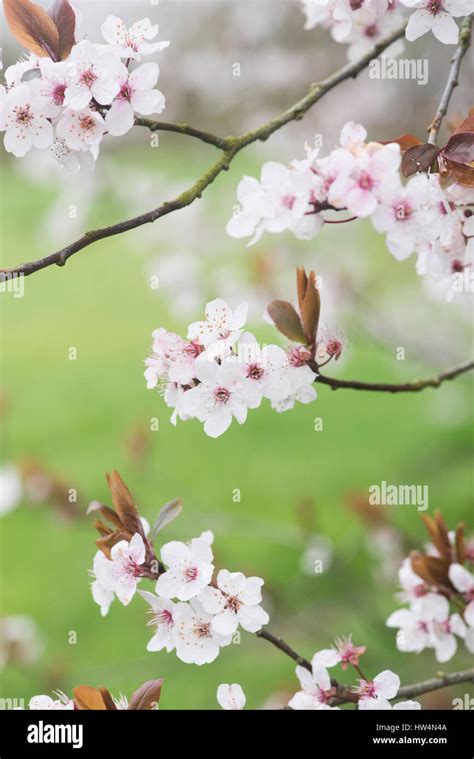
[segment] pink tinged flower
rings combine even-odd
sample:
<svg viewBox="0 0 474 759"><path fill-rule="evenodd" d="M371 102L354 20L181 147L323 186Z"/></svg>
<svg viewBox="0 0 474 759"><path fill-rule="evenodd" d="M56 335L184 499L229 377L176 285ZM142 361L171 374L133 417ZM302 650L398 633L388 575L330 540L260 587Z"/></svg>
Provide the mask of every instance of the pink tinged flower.
<svg viewBox="0 0 474 759"><path fill-rule="evenodd" d="M49 147L53 140L53 129L51 123L47 120L45 106L35 92L25 84L21 84L9 91L3 98L0 125L1 130L5 131L4 140L5 149L17 157L22 157L28 153L32 147L43 149Z"/></svg>
<svg viewBox="0 0 474 759"><path fill-rule="evenodd" d="M444 44L456 44L458 40L459 30L453 18L467 14L472 11L468 0L402 0L403 4L416 10L410 17L406 30L406 37L409 41L413 41L431 30L436 38Z"/></svg>
<svg viewBox="0 0 474 759"><path fill-rule="evenodd" d="M244 708L246 701L246 697L241 686L235 683L233 684L222 684L218 686L217 693L217 700L222 709L227 710L241 710Z"/></svg>
<svg viewBox="0 0 474 759"><path fill-rule="evenodd" d="M359 685L355 692L359 695L359 705L361 700L370 699L378 699L388 700L395 697L400 687L400 680L399 676L389 670L385 670L374 678L373 681L360 680Z"/></svg>
<svg viewBox="0 0 474 759"><path fill-rule="evenodd" d="M403 591L397 595L402 602L412 601L425 595L430 591L424 580L413 571L410 557L404 559L398 574L400 586L402 587Z"/></svg>
<svg viewBox="0 0 474 759"><path fill-rule="evenodd" d="M234 362L226 361L219 365L216 361L210 360L207 354L203 352L195 362L195 374L200 384L184 393L183 398L183 410L188 416L197 418L204 423L204 430L209 437L218 437L226 431L234 418L242 425L246 420L248 408L255 408L260 404L261 394L258 389L245 382L245 366Z"/></svg>
<svg viewBox="0 0 474 759"><path fill-rule="evenodd" d="M208 349L217 342L219 348L227 348L234 344L240 337L247 318L248 310L248 304L244 301L233 311L223 299L218 298L208 303L205 308L205 321L194 322L189 326L187 336L190 340L196 340Z"/></svg>
<svg viewBox="0 0 474 759"><path fill-rule="evenodd" d="M81 111L86 108L93 99L101 105L110 105L120 90L119 78L127 75L127 70L116 54L110 50L104 50L87 40L83 40L74 46L68 59L72 66L72 74L65 92L64 105L75 111Z"/></svg>
<svg viewBox="0 0 474 759"><path fill-rule="evenodd" d="M71 65L67 62L54 62L48 58L39 59L40 76L29 83L31 87L43 104L45 111L45 115L50 118L54 118L60 115L64 105L66 88L71 71Z"/></svg>
<svg viewBox="0 0 474 759"><path fill-rule="evenodd" d="M337 709L339 708L330 706L330 702L335 693L335 688L332 687L330 677L327 671L323 666L317 665L313 665L312 672L301 666L296 666L296 674L300 682L302 689L293 696L288 705L295 710L318 710Z"/></svg>
<svg viewBox="0 0 474 759"><path fill-rule="evenodd" d="M456 613L443 619L434 619L432 627L432 645L435 651L435 656L438 662L443 663L450 660L456 652L457 648L457 644L456 635L465 639L466 631L466 627L464 622L460 615Z"/></svg>
<svg viewBox="0 0 474 759"><path fill-rule="evenodd" d="M63 140L70 149L81 151L86 151L98 146L105 132L105 123L101 114L96 111L87 108L80 111L70 110L66 110L56 127L56 133L58 138Z"/></svg>
<svg viewBox="0 0 474 759"><path fill-rule="evenodd" d="M454 586L462 595L467 604L463 613L464 621L468 627L465 631L465 645L471 653L474 653L474 576L460 564L456 563L450 565L449 572L449 577Z"/></svg>
<svg viewBox="0 0 474 759"><path fill-rule="evenodd" d="M229 645L232 641L232 635L225 636L218 634L212 627L212 617L206 613L197 599L193 599L188 603L178 603L174 616L175 625L173 629L173 637L176 648L176 653L179 659L186 663L193 663L199 665L210 663L216 659L221 647Z"/></svg>
<svg viewBox="0 0 474 759"><path fill-rule="evenodd" d="M101 30L104 38L117 52L123 58L131 58L136 60L140 60L142 56L150 55L156 52L160 52L169 46L169 41L162 41L151 43L158 33L159 29L158 25L153 25L149 18L142 19L134 24L128 29L121 19L110 14L102 25Z"/></svg>
<svg viewBox="0 0 474 759"><path fill-rule="evenodd" d="M349 177L341 177L334 182L331 187L329 198L333 198L338 206L344 203L348 210L359 217L366 217L374 212L379 202L379 197L389 182L395 182L399 180L398 171L401 159L399 146L393 143L378 148L372 152L368 151L361 155Z"/></svg>
<svg viewBox="0 0 474 759"><path fill-rule="evenodd" d="M199 599L205 611L213 615L212 626L215 631L223 635L234 634L239 625L246 631L255 633L268 623L269 617L260 605L262 599L261 590L264 581L257 577L246 578L241 572L232 573L222 569L217 576L217 588L207 586L200 595Z"/></svg>
<svg viewBox="0 0 474 759"><path fill-rule="evenodd" d="M312 665L320 665L326 667L331 667L340 662L343 670L347 669L348 665L358 666L360 657L366 652L366 646L356 646L352 643L351 636L347 638L336 638L334 648L321 650L314 655L312 661Z"/></svg>
<svg viewBox="0 0 474 759"><path fill-rule="evenodd" d="M163 112L165 105L165 99L163 94L154 88L158 80L159 72L158 63L147 63L138 67L130 74L125 74L119 81L120 90L106 115L105 120L108 132L114 136L120 136L126 133L134 126L134 114L148 115Z"/></svg>
<svg viewBox="0 0 474 759"><path fill-rule="evenodd" d="M237 353L236 360L242 360L245 365L245 381L251 386L257 387L260 391L262 396L272 401L279 401L285 399L291 392L291 384L287 373L288 361L286 353L281 347L274 345L265 345L262 349L253 334L244 331L236 347Z"/></svg>
<svg viewBox="0 0 474 759"><path fill-rule="evenodd" d="M382 189L380 196L380 203L371 216L371 220L376 230L387 233L386 243L388 248L394 257L400 261L406 259L414 250L417 244L430 238L433 234L434 210L429 210L430 190L430 183L426 175L421 174L413 177L404 188L399 182L395 182Z"/></svg>
<svg viewBox="0 0 474 759"><path fill-rule="evenodd" d="M174 616L177 605L168 599L160 598L147 591L139 591L140 594L149 605L151 618L147 624L156 628L155 633L147 645L147 650L151 652L160 651L164 649L169 653L176 647L173 638Z"/></svg>
<svg viewBox="0 0 474 759"><path fill-rule="evenodd" d="M105 590L113 591L123 605L128 605L135 594L137 585L141 575L141 566L145 560L145 545L140 534L135 533L129 542L125 540L117 542L111 549L111 560L106 560L106 563L95 568L98 582Z"/></svg>
<svg viewBox="0 0 474 759"><path fill-rule="evenodd" d="M367 135L366 129L361 125L354 122L347 122L343 127L341 131L339 140L340 146L351 153L356 156L360 155L364 151Z"/></svg>
<svg viewBox="0 0 474 759"><path fill-rule="evenodd" d="M156 585L156 594L168 599L177 598L181 601L186 601L195 597L210 583L214 569L212 549L209 542L202 538L194 538L188 546L184 542L172 541L164 545L161 550L161 558L168 570L159 576Z"/></svg>

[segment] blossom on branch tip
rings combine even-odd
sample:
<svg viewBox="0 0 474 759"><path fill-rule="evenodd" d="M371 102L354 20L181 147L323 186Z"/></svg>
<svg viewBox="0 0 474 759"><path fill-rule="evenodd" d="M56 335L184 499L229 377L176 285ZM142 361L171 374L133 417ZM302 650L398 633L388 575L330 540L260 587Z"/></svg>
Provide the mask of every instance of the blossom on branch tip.
<svg viewBox="0 0 474 759"><path fill-rule="evenodd" d="M246 631L255 633L269 622L269 616L260 605L262 599L261 588L265 582L260 578L256 577L247 578L240 572L232 573L226 570L221 570L217 576L217 587L208 586L199 594L199 600L207 613L212 614L212 628L220 634L226 635L235 633L239 625Z"/></svg>
<svg viewBox="0 0 474 759"><path fill-rule="evenodd" d="M331 680L326 668L317 664L314 664L310 673L305 667L299 666L296 667L296 674L300 682L302 689L294 695L288 704L293 710L326 710L330 709L337 710L340 708L331 706L330 703L337 690L331 685Z"/></svg>
<svg viewBox="0 0 474 759"><path fill-rule="evenodd" d="M156 594L168 599L177 598L181 601L187 601L197 596L211 581L214 569L212 549L209 542L201 537L192 539L189 545L178 541L172 541L164 545L161 549L161 558L167 570L159 576L156 585Z"/></svg>
<svg viewBox="0 0 474 759"><path fill-rule="evenodd" d="M153 25L149 18L145 18L135 23L128 29L121 19L113 15L109 15L101 28L102 34L107 43L113 47L122 58L140 60L142 56L147 56L156 52L160 52L170 45L169 41L150 42L155 38L158 33L159 29L158 25Z"/></svg>
<svg viewBox="0 0 474 759"><path fill-rule="evenodd" d="M232 635L221 635L212 628L212 616L206 613L197 599L193 598L189 603L178 603L174 614L173 638L175 643L177 656L184 662L200 665L214 661L217 657L221 647L228 646L232 641Z"/></svg>
<svg viewBox="0 0 474 759"><path fill-rule="evenodd" d="M106 597L102 592L114 593L123 605L128 605L135 594L137 585L141 576L141 566L145 561L145 545L141 536L136 532L130 541L123 540L116 543L110 551L111 559L99 560L97 556L94 565L94 571L98 585L92 586L96 601L101 605L102 610L107 607ZM102 611L103 615L108 612Z"/></svg>

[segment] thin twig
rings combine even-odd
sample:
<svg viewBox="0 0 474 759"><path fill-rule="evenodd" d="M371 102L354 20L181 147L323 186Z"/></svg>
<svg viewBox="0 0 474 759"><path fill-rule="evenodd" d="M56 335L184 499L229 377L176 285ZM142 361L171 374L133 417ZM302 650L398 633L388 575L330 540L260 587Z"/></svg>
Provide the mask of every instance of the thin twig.
<svg viewBox="0 0 474 759"><path fill-rule="evenodd" d="M444 382L455 378L474 369L474 361L469 361L452 368L432 377L412 381L405 383L372 383L339 379L329 377L319 374L316 380L317 384L324 384L329 386L334 390L343 388L357 390L394 393L407 392L418 392L430 387L437 388Z"/></svg>
<svg viewBox="0 0 474 759"><path fill-rule="evenodd" d="M164 203L152 211L112 225L87 232L80 238L56 252L37 260L22 264L14 268L0 270L0 282L16 275L28 276L52 265L63 266L71 256L100 240L126 232L148 223L152 223L163 216L189 205L202 195L203 191L213 182L220 173L228 169L231 162L240 151L251 143L265 140L275 132L290 122L300 120L308 110L326 94L342 82L355 77L369 65L370 61L404 34L405 24L383 39L359 60L348 64L324 80L311 86L306 96L281 114L267 123L239 137L232 136L221 138L185 125L173 125L173 129L165 122L150 123L151 129L174 131L195 137L223 149L223 155L190 188L173 200Z"/></svg>
<svg viewBox="0 0 474 759"><path fill-rule="evenodd" d="M466 670L447 674L438 673L436 677L414 684L401 687L393 700L407 699L422 695L425 693L464 683L474 682L474 667ZM282 639L275 636L264 628L256 633L257 636L269 642L292 659L299 665L312 672L312 667L310 662L295 651ZM333 705L358 701L358 695L332 678L331 685L337 689L336 696L332 701Z"/></svg>
<svg viewBox="0 0 474 759"><path fill-rule="evenodd" d="M228 146L228 142L226 138L222 138L209 132L192 127L184 123L173 123L157 121L145 118L137 117L134 122L135 126L141 126L146 128L152 132L165 131L193 137L219 149L226 150Z"/></svg>
<svg viewBox="0 0 474 759"><path fill-rule="evenodd" d="M428 129L429 133L428 143L436 144L438 135L444 116L446 115L451 97L455 88L458 84L458 80L461 63L470 45L471 39L471 28L472 16L467 16L463 21L460 27L458 45L455 53L451 61L451 66L448 78L436 113Z"/></svg>

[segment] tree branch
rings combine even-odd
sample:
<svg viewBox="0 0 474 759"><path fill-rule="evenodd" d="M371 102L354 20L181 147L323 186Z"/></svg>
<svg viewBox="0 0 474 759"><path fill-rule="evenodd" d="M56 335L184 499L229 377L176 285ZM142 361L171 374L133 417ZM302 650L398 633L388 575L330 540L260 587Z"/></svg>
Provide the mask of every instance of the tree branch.
<svg viewBox="0 0 474 759"><path fill-rule="evenodd" d="M474 667L466 670L447 674L440 673L435 677L419 683L401 687L397 694L396 699L403 698L410 698L447 687L459 684L470 682L474 683Z"/></svg>
<svg viewBox="0 0 474 759"><path fill-rule="evenodd" d="M474 369L474 361L469 361L429 378L411 381L406 383L370 383L332 378L319 374L315 381L319 384L326 384L334 390L342 388L357 390L394 393L405 392L418 392L423 390L428 387L438 388L445 381L454 379L458 376Z"/></svg>
<svg viewBox="0 0 474 759"><path fill-rule="evenodd" d="M320 82L312 85L307 95L290 108L269 122L239 137L230 136L222 138L184 124L171 124L143 119L137 120L139 124L155 131L172 131L191 136L215 146L223 150L223 156L198 180L186 191L173 200L166 202L152 211L112 225L87 232L80 238L58 251L40 259L23 264L11 269L0 270L0 282L14 275L22 275L27 276L53 265L63 266L70 257L92 244L102 239L124 233L148 223L152 223L163 216L189 205L202 195L203 191L211 184L221 172L227 170L231 162L240 151L251 143L264 140L291 121L300 120L309 109L325 95L345 80L356 77L371 61L404 34L405 24L383 39L358 61L350 63Z"/></svg>
<svg viewBox="0 0 474 759"><path fill-rule="evenodd" d="M474 667L466 670L447 674L439 673L436 677L414 684L401 687L393 700L407 699L422 695L429 692L456 685L469 682L474 682ZM292 659L299 665L312 672L311 663L295 651L282 639L275 636L263 627L255 635L269 642ZM332 678L331 685L336 688L336 697L331 701L333 705L358 701L358 696L351 689L342 685Z"/></svg>
<svg viewBox="0 0 474 759"><path fill-rule="evenodd" d="M222 138L209 132L194 128L184 123L174 123L155 121L151 119L137 117L134 122L135 126L141 126L146 128L152 132L165 131L172 132L196 138L203 142L214 146L225 151L229 146L227 138Z"/></svg>
<svg viewBox="0 0 474 759"><path fill-rule="evenodd" d="M461 63L471 43L471 30L472 16L466 16L460 27L458 46L454 55L451 61L451 66L447 82L444 90L436 113L429 127L429 135L428 142L432 144L436 144L438 135L444 116L446 115L451 97L455 88L458 84L458 79Z"/></svg>

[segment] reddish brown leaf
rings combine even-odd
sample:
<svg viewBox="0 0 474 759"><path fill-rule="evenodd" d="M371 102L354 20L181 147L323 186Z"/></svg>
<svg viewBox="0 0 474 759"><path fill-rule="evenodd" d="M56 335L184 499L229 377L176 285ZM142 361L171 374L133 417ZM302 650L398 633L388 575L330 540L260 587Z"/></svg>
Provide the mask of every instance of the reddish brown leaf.
<svg viewBox="0 0 474 759"><path fill-rule="evenodd" d="M59 61L59 33L55 23L41 7L27 0L3 0L5 15L10 31L15 38L24 48L40 57L49 57L55 61Z"/></svg>
<svg viewBox="0 0 474 759"><path fill-rule="evenodd" d="M304 298L306 291L308 280L306 273L303 267L297 267L297 290L298 302L300 310L301 311Z"/></svg>
<svg viewBox="0 0 474 759"><path fill-rule="evenodd" d="M464 132L462 133L457 133L451 137L446 145L441 152L441 156L446 160L462 164L468 165L474 162L474 132Z"/></svg>
<svg viewBox="0 0 474 759"><path fill-rule="evenodd" d="M316 284L316 274L311 270L307 284L306 291L301 309L303 326L309 344L313 344L316 339L320 313L320 296Z"/></svg>
<svg viewBox="0 0 474 759"><path fill-rule="evenodd" d="M428 171L439 152L439 148L431 144L427 143L412 147L404 153L401 166L403 175L407 177L422 171Z"/></svg>
<svg viewBox="0 0 474 759"><path fill-rule="evenodd" d="M434 519L425 514L422 517L432 542L437 549L441 556L449 562L452 554L449 538L445 524L439 511L437 512Z"/></svg>
<svg viewBox="0 0 474 759"><path fill-rule="evenodd" d="M426 582L430 585L436 586L438 588L446 588L450 589L452 586L448 576L449 562L437 557L426 556L415 553L411 555L411 564L414 572Z"/></svg>
<svg viewBox="0 0 474 759"><path fill-rule="evenodd" d="M107 708L104 698L100 690L86 685L75 687L73 690L74 699L76 707L80 710L106 710Z"/></svg>
<svg viewBox="0 0 474 759"><path fill-rule="evenodd" d="M131 536L137 532L143 536L143 528L137 510L130 492L117 471L113 470L111 474L108 478L108 483L111 491L112 499L115 509L121 521L122 527L124 531L130 533Z"/></svg>
<svg viewBox="0 0 474 759"><path fill-rule="evenodd" d="M159 702L161 694L161 691L164 680L162 679L151 680L143 683L132 696L128 708L130 710L146 710L155 709Z"/></svg>
<svg viewBox="0 0 474 759"><path fill-rule="evenodd" d="M294 342L306 343L306 338L300 318L292 305L288 302L279 300L274 300L268 307L268 312L278 330L284 335Z"/></svg>
<svg viewBox="0 0 474 759"><path fill-rule="evenodd" d="M468 115L458 126L455 130L453 134L456 134L468 132L474 132L474 108L471 108Z"/></svg>
<svg viewBox="0 0 474 759"><path fill-rule="evenodd" d="M405 134L395 138L391 140L383 141L381 144L387 145L385 144L397 143L400 147L402 151L406 151L411 148L422 144L422 141L417 137L413 135L409 134Z"/></svg>
<svg viewBox="0 0 474 759"><path fill-rule="evenodd" d="M57 28L59 36L59 59L63 60L68 57L75 42L75 31L76 19L74 11L67 0L56 0L48 11L48 14L54 22Z"/></svg>
<svg viewBox="0 0 474 759"><path fill-rule="evenodd" d="M99 690L107 710L118 710L109 691L105 687L99 686L98 690Z"/></svg>

